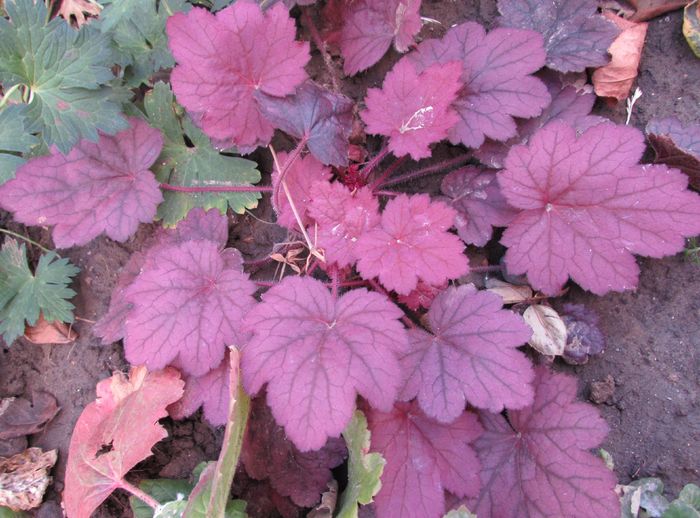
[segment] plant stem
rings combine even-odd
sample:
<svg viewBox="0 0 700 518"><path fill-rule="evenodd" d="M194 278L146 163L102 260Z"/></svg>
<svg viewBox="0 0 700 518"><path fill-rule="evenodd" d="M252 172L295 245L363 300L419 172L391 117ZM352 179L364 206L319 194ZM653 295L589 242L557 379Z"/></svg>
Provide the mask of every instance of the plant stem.
<svg viewBox="0 0 700 518"><path fill-rule="evenodd" d="M331 292L334 299L337 299L338 293L338 270L337 266L333 266L330 273L331 279Z"/></svg>
<svg viewBox="0 0 700 518"><path fill-rule="evenodd" d="M273 188L270 186L194 186L190 187L180 186L165 183L161 183L160 188L164 190L188 193L226 192L272 192Z"/></svg>
<svg viewBox="0 0 700 518"><path fill-rule="evenodd" d="M154 510L160 507L160 503L141 489L123 479L119 481L119 487L124 490L128 492L142 501Z"/></svg>
<svg viewBox="0 0 700 518"><path fill-rule="evenodd" d="M308 7L302 7L301 12L301 21L303 26L309 31L312 40L322 56L325 66L329 73L333 89L336 92L340 91L337 74L325 42L320 35L317 28L308 12Z"/></svg>
<svg viewBox="0 0 700 518"><path fill-rule="evenodd" d="M279 198L280 188L283 180L285 180L287 172L298 158L306 145L306 138L302 138L295 148L287 158L287 159L282 167L280 167L275 150L270 143L268 147L273 157L275 167L278 171L280 181L273 193L273 203L277 206L279 206Z"/></svg>
<svg viewBox="0 0 700 518"><path fill-rule="evenodd" d="M370 188L373 192L386 181L396 169L406 161L407 156L403 156L396 160L389 166L386 169L383 173L370 184Z"/></svg>
<svg viewBox="0 0 700 518"><path fill-rule="evenodd" d="M361 172L364 176L365 179L368 179L373 170L377 167L386 156L389 153L388 144L385 142L379 152L362 168Z"/></svg>
<svg viewBox="0 0 700 518"><path fill-rule="evenodd" d="M10 97L21 85L21 83L18 83L9 88L4 94L3 98L0 101L0 109L4 107L7 103L8 102Z"/></svg>
<svg viewBox="0 0 700 518"><path fill-rule="evenodd" d="M363 280L355 280L353 281L347 281L337 282L336 288L349 288L361 286L366 286L369 281ZM273 287L280 283L279 282L271 281L261 281L255 280L255 284L261 287ZM327 283L327 282L323 284L328 287L333 288L333 282Z"/></svg>
<svg viewBox="0 0 700 518"><path fill-rule="evenodd" d="M470 267L470 272L476 273L480 273L499 272L503 270L503 267L500 265L487 265L489 266L484 266Z"/></svg>
<svg viewBox="0 0 700 518"><path fill-rule="evenodd" d="M53 251L43 246L37 242L25 236L6 229L0 228L0 232L23 240L37 247L47 253L51 252ZM58 253L54 252L59 258L61 257Z"/></svg>
<svg viewBox="0 0 700 518"><path fill-rule="evenodd" d="M418 178L439 172L445 169L465 163L471 158L472 154L468 153L432 165L427 167L404 174L390 179L376 186L379 187L385 188L409 181Z"/></svg>

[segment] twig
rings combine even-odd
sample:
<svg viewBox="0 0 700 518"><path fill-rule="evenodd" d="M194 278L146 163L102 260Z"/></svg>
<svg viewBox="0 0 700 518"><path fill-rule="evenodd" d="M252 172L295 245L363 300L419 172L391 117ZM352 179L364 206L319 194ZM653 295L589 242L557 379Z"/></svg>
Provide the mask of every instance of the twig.
<svg viewBox="0 0 700 518"><path fill-rule="evenodd" d="M0 228L0 232L23 240L37 247L47 253L52 252L51 250L45 247L33 240L23 235L14 232L9 230ZM59 258L62 257L54 251L53 251Z"/></svg>

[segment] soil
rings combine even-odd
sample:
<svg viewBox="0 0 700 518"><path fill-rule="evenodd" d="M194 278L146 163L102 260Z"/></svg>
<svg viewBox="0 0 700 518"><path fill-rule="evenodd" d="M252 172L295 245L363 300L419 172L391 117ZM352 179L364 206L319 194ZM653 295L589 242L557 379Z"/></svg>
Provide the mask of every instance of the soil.
<svg viewBox="0 0 700 518"><path fill-rule="evenodd" d="M639 259L641 273L638 291L597 297L573 287L566 300L581 303L598 312L607 342L606 353L581 367L556 366L577 374L582 398L589 398L597 404L611 430L603 447L613 455L616 473L622 483L638 477L659 476L665 483L668 494L676 494L686 482L700 482L700 303L700 266L681 255L660 260ZM53 472L55 480L37 517L61 516L60 503L68 446L73 427L84 406L95 399L95 383L118 370L127 370L120 343L104 347L91 333L92 323L105 312L118 272L132 251L138 250L153 228L145 225L136 236L123 245L102 237L83 247L61 252L82 270L75 286L78 341L70 345L38 346L21 339L0 349L0 397L30 395L41 390L54 394L62 410L43 432L31 437L30 445L59 450L59 461ZM700 62L690 51L681 35L682 13L676 12L650 22L638 83L644 94L633 110L632 124L642 129L651 118L675 115L685 122L700 121ZM155 455L137 467L134 478L161 476L175 478L186 477L200 460L217 458L222 430L213 430L197 416L178 423L166 420L169 438L155 446ZM422 37L440 36L449 27L468 18L492 27L497 13L494 0L423 0L422 15L440 21L424 26ZM284 232L268 222L274 218L268 204L256 216L232 217L231 241L250 258L264 256L272 243L284 240ZM344 84L345 93L359 99L367 88L377 86L398 57L390 52L375 68ZM127 499L122 495L114 495L101 508L97 516L130 516ZM49 233L41 229L29 229L10 223L7 214L0 214L0 225L50 245ZM622 124L626 116L624 107L599 104L597 111ZM311 68L322 82L324 71L318 58ZM438 186L435 178L423 185L430 190ZM266 495L264 487L255 494Z"/></svg>

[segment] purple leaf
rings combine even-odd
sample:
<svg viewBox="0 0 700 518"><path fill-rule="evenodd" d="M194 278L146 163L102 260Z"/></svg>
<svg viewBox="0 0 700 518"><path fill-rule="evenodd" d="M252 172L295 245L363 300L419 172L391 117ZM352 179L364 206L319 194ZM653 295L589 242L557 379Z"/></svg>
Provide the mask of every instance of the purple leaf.
<svg viewBox="0 0 700 518"><path fill-rule="evenodd" d="M527 274L531 286L550 295L557 294L569 276L581 286L597 294L635 288L639 270L632 254L660 257L678 252L684 248L684 238L700 234L700 197L687 190L687 177L678 171L662 166L637 165L645 148L642 133L633 128L606 123L594 126L579 136L569 125L556 121L540 129L530 140L529 145L513 147L506 159L506 169L498 175L502 191L511 206L523 209L504 233L502 243L509 247L504 260L510 274Z"/></svg>
<svg viewBox="0 0 700 518"><path fill-rule="evenodd" d="M358 258L357 269L363 278L368 279L378 277L383 286L402 295L406 295L416 288L420 280L433 285L438 285L450 279L458 278L468 272L468 259L462 252L464 247L457 236L448 232L457 213L442 202L431 202L429 196L424 194L409 196L402 194L388 202L382 214L380 225L366 232L359 237L354 252Z"/></svg>
<svg viewBox="0 0 700 518"><path fill-rule="evenodd" d="M484 246L492 236L492 227L503 227L508 225L516 215L518 211L509 206L502 194L494 173L471 166L467 166L454 171L445 176L441 185L442 193L448 197L451 205L458 213L455 219L455 226L461 239L466 243L478 246Z"/></svg>
<svg viewBox="0 0 700 518"><path fill-rule="evenodd" d="M696 189L700 190L700 124L690 124L685 126L675 117L660 119L654 119L647 124L646 132L650 142L656 153L656 163L662 163L679 169L689 176L691 185Z"/></svg>
<svg viewBox="0 0 700 518"><path fill-rule="evenodd" d="M463 412L451 423L445 424L434 422L423 414L414 401L413 403L398 403L389 413L383 413L373 409L366 413L372 438L371 449L380 452L387 461L381 479L382 487L374 499L378 518L440 518L445 512L444 489L461 497L477 495L480 485L479 478L480 464L474 451L470 445L483 431L474 414Z"/></svg>
<svg viewBox="0 0 700 518"><path fill-rule="evenodd" d="M408 154L415 160L431 156L429 145L447 137L449 131L456 123L458 119L454 109L450 106L462 85L459 80L461 73L461 65L457 62L431 66L418 73L415 66L407 59L401 59L386 76L382 89L369 89L365 101L367 109L360 114L367 127L367 133L389 136L389 150L398 157Z"/></svg>
<svg viewBox="0 0 700 518"><path fill-rule="evenodd" d="M247 153L260 145L267 145L273 134L273 127L262 115L255 97L256 91L279 97L291 94L307 77L304 67L310 58L308 43L295 41L296 27L287 10L281 3L263 13L257 3L250 0L241 0L215 14L201 8L193 8L187 13L177 13L168 19L167 30L170 48L178 64L172 71L172 87L179 103L185 107L207 135L217 140L231 142Z"/></svg>
<svg viewBox="0 0 700 518"><path fill-rule="evenodd" d="M565 303L562 308L561 317L566 326L567 334L567 342L562 357L567 363L578 365L587 363L590 356L597 356L603 353L606 343L605 338L598 326L598 315L583 304Z"/></svg>
<svg viewBox="0 0 700 518"><path fill-rule="evenodd" d="M420 10L421 0L359 0L349 3L344 14L345 21L340 34L340 43L341 53L344 59L344 72L348 75L353 75L377 63L390 47L393 40L395 49L399 52L406 52L413 43L415 35L420 31L421 25Z"/></svg>
<svg viewBox="0 0 700 518"><path fill-rule="evenodd" d="M449 139L454 144L462 143L466 146L476 148L483 143L485 137L502 141L514 136L516 131L514 117L528 118L536 116L549 104L550 98L545 85L537 78L530 75L544 65L545 55L541 35L527 30L498 28L487 34L480 24L467 22L450 29L441 40L431 39L420 43L417 51L408 56L418 67L418 73L435 64L445 65L454 61L460 61L463 66L461 81L464 85L453 105L459 117L459 122L449 131Z"/></svg>
<svg viewBox="0 0 700 518"><path fill-rule="evenodd" d="M430 333L417 328L409 331L410 351L401 358L407 380L400 399L408 400L416 396L421 407L428 415L442 422L450 422L462 413L467 402L474 406L496 412L501 411L504 407L520 408L532 403L532 388L530 384L533 377L531 365L526 356L515 348L529 340L531 331L520 316L502 308L502 297L485 291L478 292L473 285L464 285L457 288L449 288L435 298L426 316Z"/></svg>
<svg viewBox="0 0 700 518"><path fill-rule="evenodd" d="M534 385L535 396L533 405L524 409L508 412L508 421L500 415L483 412L479 415L486 432L474 443L483 467L481 472L482 492L470 508L481 518L518 518L524 516L574 516L584 518L616 518L620 516L618 499L614 491L616 480L615 474L606 467L601 459L586 451L599 445L607 433L608 427L595 408L589 404L576 402L576 378L550 372L544 367L537 367Z"/></svg>
<svg viewBox="0 0 700 518"><path fill-rule="evenodd" d="M321 162L327 165L344 166L348 164L348 141L351 131L353 102L344 95L331 92L309 80L300 86L294 95L283 97L274 97L257 91L256 96L262 114L273 126L297 138L306 140L309 151Z"/></svg>
<svg viewBox="0 0 700 518"><path fill-rule="evenodd" d="M135 233L139 223L152 221L156 213L156 207L163 200L157 180L149 169L159 155L163 142L162 134L139 119L129 118L131 127L113 136L101 134L98 143L82 140L65 156L54 147L49 155L31 159L19 168L15 178L0 187L0 207L13 212L16 220L26 225L54 225L52 235L57 248L65 248L76 245L83 245L104 232L110 238L123 242Z"/></svg>
<svg viewBox="0 0 700 518"><path fill-rule="evenodd" d="M620 32L615 25L597 14L598 4L595 0L554 0L544 3L538 0L499 0L498 7L502 16L500 23L504 26L534 30L543 35L547 54L547 66L561 72L582 72L588 67L601 67L609 62L608 49Z"/></svg>
<svg viewBox="0 0 700 518"><path fill-rule="evenodd" d="M242 358L243 386L253 395L267 382L267 400L278 423L284 427L288 437L302 451L320 448L329 437L338 436L351 419L357 394L363 395L376 408L389 409L398 395L401 373L398 355L406 350L407 334L398 319L403 313L383 296L363 289L353 290L335 299L321 282L307 277L288 277L263 295L263 301L247 314L246 325L254 334L246 346Z"/></svg>
<svg viewBox="0 0 700 518"><path fill-rule="evenodd" d="M222 426L226 424L228 419L230 396L230 360L227 352L219 366L200 376L184 376L185 386L183 395L181 399L168 407L168 412L173 419L182 419L191 415L202 406L205 419L213 426Z"/></svg>

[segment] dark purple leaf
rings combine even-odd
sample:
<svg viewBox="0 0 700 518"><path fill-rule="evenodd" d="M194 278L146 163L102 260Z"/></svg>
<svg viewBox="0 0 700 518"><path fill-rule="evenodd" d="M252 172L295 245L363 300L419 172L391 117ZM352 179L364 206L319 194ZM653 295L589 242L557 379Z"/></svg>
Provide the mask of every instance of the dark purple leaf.
<svg viewBox="0 0 700 518"><path fill-rule="evenodd" d="M605 338L598 325L598 317L596 313L582 304L565 303L562 308L561 316L567 330L567 342L562 357L568 363L577 365L586 364L590 356L597 356L603 353L606 343Z"/></svg>
<svg viewBox="0 0 700 518"><path fill-rule="evenodd" d="M700 191L700 124L689 124L685 126L675 117L662 119L654 119L648 123L646 130L647 136L656 153L656 163L662 163L679 169L689 176L691 186Z"/></svg>
<svg viewBox="0 0 700 518"><path fill-rule="evenodd" d="M21 436L34 434L42 430L45 424L54 418L59 411L56 400L52 395L45 392L34 393L31 402L27 399L13 397L0 399L0 440L5 441Z"/></svg>

